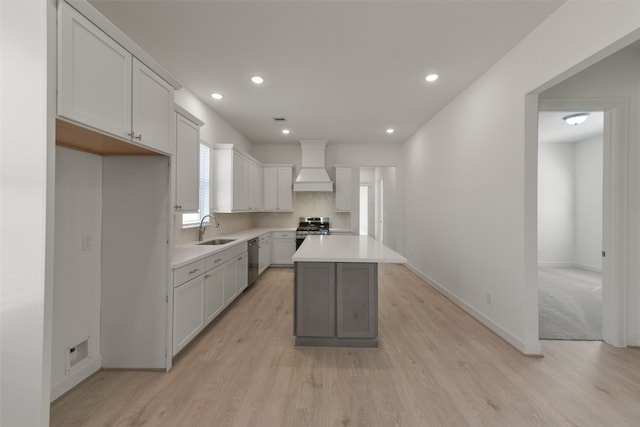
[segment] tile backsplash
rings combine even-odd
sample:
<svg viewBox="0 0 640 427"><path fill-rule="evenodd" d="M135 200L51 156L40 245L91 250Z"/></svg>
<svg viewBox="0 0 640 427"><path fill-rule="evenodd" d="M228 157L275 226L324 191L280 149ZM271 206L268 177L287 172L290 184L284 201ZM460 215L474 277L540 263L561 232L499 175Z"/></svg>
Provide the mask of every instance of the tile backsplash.
<svg viewBox="0 0 640 427"><path fill-rule="evenodd" d="M253 227L253 213L243 213L227 214L219 213L215 215L221 227L207 226L204 239L207 240L217 236L227 235ZM182 214L174 214L174 244L183 244L197 241L197 227L182 229Z"/></svg>
<svg viewBox="0 0 640 427"><path fill-rule="evenodd" d="M272 213L255 213L254 226L259 227L291 227L295 228L298 224L299 217L310 216L325 216L330 217L332 228L343 229L349 229L351 226L351 217L350 213L339 213L335 212L335 193L327 192L293 192L293 202L294 212Z"/></svg>
<svg viewBox="0 0 640 427"><path fill-rule="evenodd" d="M205 233L205 240L218 236L226 235L254 227L274 228L284 227L297 228L299 217L308 216L325 216L330 217L332 229L351 229L351 213L335 213L335 193L323 192L293 192L293 212L272 212L253 213L215 214L216 218L220 224L219 228L208 226ZM174 214L174 244L185 244L197 241L197 227L182 229L182 214Z"/></svg>

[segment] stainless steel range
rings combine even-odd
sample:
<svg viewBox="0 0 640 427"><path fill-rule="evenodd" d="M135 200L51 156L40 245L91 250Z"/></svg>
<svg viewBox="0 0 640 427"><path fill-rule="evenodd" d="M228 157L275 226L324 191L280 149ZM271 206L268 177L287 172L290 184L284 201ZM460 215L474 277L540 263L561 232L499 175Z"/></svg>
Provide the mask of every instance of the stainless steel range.
<svg viewBox="0 0 640 427"><path fill-rule="evenodd" d="M296 231L296 249L298 249L308 235L330 235L330 217L299 217L299 225Z"/></svg>

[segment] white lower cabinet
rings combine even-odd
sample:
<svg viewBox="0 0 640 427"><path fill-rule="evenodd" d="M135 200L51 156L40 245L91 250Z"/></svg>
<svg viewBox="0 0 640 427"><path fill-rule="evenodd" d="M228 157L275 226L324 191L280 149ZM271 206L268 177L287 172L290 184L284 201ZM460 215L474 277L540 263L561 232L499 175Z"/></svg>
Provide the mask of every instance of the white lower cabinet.
<svg viewBox="0 0 640 427"><path fill-rule="evenodd" d="M208 257L188 264L174 270L173 329L173 352L174 356L188 344L200 331L220 314L248 285L248 258L247 247L246 243L237 245Z"/></svg>
<svg viewBox="0 0 640 427"><path fill-rule="evenodd" d="M193 339L204 326L204 314L202 301L204 297L204 286L205 280L203 274L175 288L174 293L173 342L173 353L174 355Z"/></svg>
<svg viewBox="0 0 640 427"><path fill-rule="evenodd" d="M204 283L205 325L211 322L225 307L224 290L224 267L219 267L206 273L204 277Z"/></svg>
<svg viewBox="0 0 640 427"><path fill-rule="evenodd" d="M271 262L271 233L266 233L260 236L259 235L258 264L258 275L260 275L270 266Z"/></svg>
<svg viewBox="0 0 640 427"><path fill-rule="evenodd" d="M235 262L237 274L237 284L238 294L244 290L248 287L248 253L244 253L243 255L237 258Z"/></svg>
<svg viewBox="0 0 640 427"><path fill-rule="evenodd" d="M225 306L232 302L236 297L238 293L237 278L237 268L234 262L232 265L227 266L227 268L224 268L224 281L223 285L224 291L223 295L224 295Z"/></svg>
<svg viewBox="0 0 640 427"><path fill-rule="evenodd" d="M293 266L292 257L296 250L296 240L295 231L286 231L282 232L273 232L271 238L272 247L271 254L271 264L281 266Z"/></svg>

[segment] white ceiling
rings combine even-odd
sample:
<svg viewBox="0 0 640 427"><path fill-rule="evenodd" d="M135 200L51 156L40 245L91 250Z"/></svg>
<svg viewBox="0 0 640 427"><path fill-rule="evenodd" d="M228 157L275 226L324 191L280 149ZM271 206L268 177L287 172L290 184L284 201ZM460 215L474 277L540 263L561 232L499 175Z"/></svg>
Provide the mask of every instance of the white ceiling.
<svg viewBox="0 0 640 427"><path fill-rule="evenodd" d="M278 143L307 138L327 139L334 143L399 143L405 140L558 7L563 1L534 0L462 1L291 1L90 0L93 5L253 143ZM281 135L282 125L273 121L276 116L285 116L291 135ZM254 86L249 79L254 73L263 76L266 82L261 86ZM425 83L424 76L433 71L442 76L436 83ZM225 98L219 102L210 98L211 92L221 92ZM397 130L391 136L384 132L389 126Z"/></svg>
<svg viewBox="0 0 640 427"><path fill-rule="evenodd" d="M539 111L538 134L538 139L539 143L560 143L575 142L603 134L603 112L591 112L587 120L583 123L579 125L568 125L562 118L568 115L583 111Z"/></svg>

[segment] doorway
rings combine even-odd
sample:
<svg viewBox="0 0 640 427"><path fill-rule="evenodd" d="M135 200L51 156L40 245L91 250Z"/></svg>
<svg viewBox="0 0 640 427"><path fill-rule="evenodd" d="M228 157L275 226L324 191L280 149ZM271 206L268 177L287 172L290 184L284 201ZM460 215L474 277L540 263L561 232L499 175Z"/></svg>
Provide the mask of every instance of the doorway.
<svg viewBox="0 0 640 427"><path fill-rule="evenodd" d="M396 247L398 236L397 225L393 219L398 217L396 198L396 182L397 172L395 166L362 166L359 171L359 234L369 236L381 242L393 249Z"/></svg>
<svg viewBox="0 0 640 427"><path fill-rule="evenodd" d="M539 339L584 340L602 340L603 320L602 302L603 286L601 251L603 247L603 179L604 152L604 113L600 111L543 111L539 111L538 180L538 283L539 311ZM583 119L579 124L569 123L574 119Z"/></svg>

